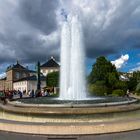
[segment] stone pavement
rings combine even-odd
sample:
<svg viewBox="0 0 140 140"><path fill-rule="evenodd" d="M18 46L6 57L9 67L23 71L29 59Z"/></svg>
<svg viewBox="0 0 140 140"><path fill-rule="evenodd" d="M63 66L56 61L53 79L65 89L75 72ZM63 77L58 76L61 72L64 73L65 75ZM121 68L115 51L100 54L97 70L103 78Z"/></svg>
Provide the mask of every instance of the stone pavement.
<svg viewBox="0 0 140 140"><path fill-rule="evenodd" d="M140 140L140 130L136 130L136 131L125 132L121 133L104 134L102 135L82 135L78 136L80 135L70 136L66 136L60 135L62 136L55 135L57 136L45 135L32 135L24 134L12 133L1 131L0 132L0 140Z"/></svg>

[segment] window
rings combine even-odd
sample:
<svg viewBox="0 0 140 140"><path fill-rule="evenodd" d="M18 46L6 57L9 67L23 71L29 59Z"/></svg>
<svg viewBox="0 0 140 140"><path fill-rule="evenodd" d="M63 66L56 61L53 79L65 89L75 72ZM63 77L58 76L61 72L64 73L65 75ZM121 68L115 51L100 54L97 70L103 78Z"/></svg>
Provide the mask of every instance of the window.
<svg viewBox="0 0 140 140"><path fill-rule="evenodd" d="M18 72L15 73L15 78L18 79L20 78L20 73Z"/></svg>
<svg viewBox="0 0 140 140"><path fill-rule="evenodd" d="M26 77L26 73L23 73L22 76L25 77Z"/></svg>

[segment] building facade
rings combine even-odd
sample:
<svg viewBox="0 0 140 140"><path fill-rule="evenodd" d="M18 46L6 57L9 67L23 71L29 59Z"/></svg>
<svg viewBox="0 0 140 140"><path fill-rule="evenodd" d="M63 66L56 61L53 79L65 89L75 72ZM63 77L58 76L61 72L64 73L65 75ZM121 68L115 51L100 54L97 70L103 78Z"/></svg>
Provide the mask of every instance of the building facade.
<svg viewBox="0 0 140 140"><path fill-rule="evenodd" d="M0 90L11 90L15 89L13 87L13 83L18 80L23 78L31 76L36 74L36 72L28 69L23 66L17 61L18 62L14 65L7 67L6 72L6 78L0 80Z"/></svg>
<svg viewBox="0 0 140 140"><path fill-rule="evenodd" d="M37 88L37 80L36 76L29 76L31 77L26 77L16 81L13 83L13 89L15 90L19 90L23 92L24 91L28 92L30 90L34 90L34 92ZM42 76L41 77L41 88L47 87L46 86L46 77Z"/></svg>
<svg viewBox="0 0 140 140"><path fill-rule="evenodd" d="M6 79L7 78L2 78L0 81L0 91L1 91L5 89Z"/></svg>
<svg viewBox="0 0 140 140"><path fill-rule="evenodd" d="M41 73L45 76L47 76L47 74L52 72L56 72L60 70L60 65L55 61L54 57L51 57L48 61L40 66Z"/></svg>
<svg viewBox="0 0 140 140"><path fill-rule="evenodd" d="M22 90L20 91L26 90L26 91L34 89L35 91L37 87L36 71L29 70L29 69L23 66L17 61L17 63L8 67L7 66L6 73L6 78L0 79L0 90ZM45 77L42 77L41 82L41 87L45 87L46 85L46 77L48 73L59 71L60 67L58 63L55 61L54 57L51 57L48 61L40 66L40 72L44 75L41 75Z"/></svg>

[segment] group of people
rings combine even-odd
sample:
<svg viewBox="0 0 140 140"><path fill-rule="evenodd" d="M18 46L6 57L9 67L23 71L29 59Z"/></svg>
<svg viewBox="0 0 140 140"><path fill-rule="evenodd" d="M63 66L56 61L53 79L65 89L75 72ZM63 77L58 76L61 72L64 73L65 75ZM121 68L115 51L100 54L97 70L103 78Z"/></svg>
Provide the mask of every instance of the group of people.
<svg viewBox="0 0 140 140"><path fill-rule="evenodd" d="M39 90L33 91L35 90L29 90L27 93L28 96L33 98L36 97L46 96L49 95L47 91L43 90Z"/></svg>
<svg viewBox="0 0 140 140"><path fill-rule="evenodd" d="M50 88L52 89L48 88L50 89L34 90L34 89L26 91L25 89L24 91L18 90L10 90L0 91L0 97L1 99L6 98L11 100L12 99L16 98L31 97L31 98L45 96L49 96L54 93L54 88Z"/></svg>
<svg viewBox="0 0 140 140"><path fill-rule="evenodd" d="M17 90L3 90L5 91L0 91L0 97L1 99L5 98L10 99L10 100L14 98L14 97L21 98L24 96L22 95L26 93L24 91L22 92L19 90L15 91Z"/></svg>

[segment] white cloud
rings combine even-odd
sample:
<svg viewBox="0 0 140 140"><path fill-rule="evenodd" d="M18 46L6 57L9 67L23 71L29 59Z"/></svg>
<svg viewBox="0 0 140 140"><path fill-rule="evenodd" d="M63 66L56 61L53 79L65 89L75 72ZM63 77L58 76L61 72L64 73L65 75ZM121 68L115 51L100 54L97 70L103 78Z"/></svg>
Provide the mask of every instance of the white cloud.
<svg viewBox="0 0 140 140"><path fill-rule="evenodd" d="M140 62L139 62L135 65L140 66Z"/></svg>
<svg viewBox="0 0 140 140"><path fill-rule="evenodd" d="M130 72L139 71L140 71L140 66L139 66L137 67L136 67L130 70Z"/></svg>
<svg viewBox="0 0 140 140"><path fill-rule="evenodd" d="M123 68L121 67L128 61L129 57L129 55L127 54L125 55L123 55L119 58L114 61L111 61L111 63L115 65L117 69Z"/></svg>
<svg viewBox="0 0 140 140"><path fill-rule="evenodd" d="M1 73L0 75L0 79L5 78L6 77L6 73Z"/></svg>
<svg viewBox="0 0 140 140"><path fill-rule="evenodd" d="M130 72L139 71L140 71L140 63L139 61L136 65L138 66L131 69L130 68Z"/></svg>

